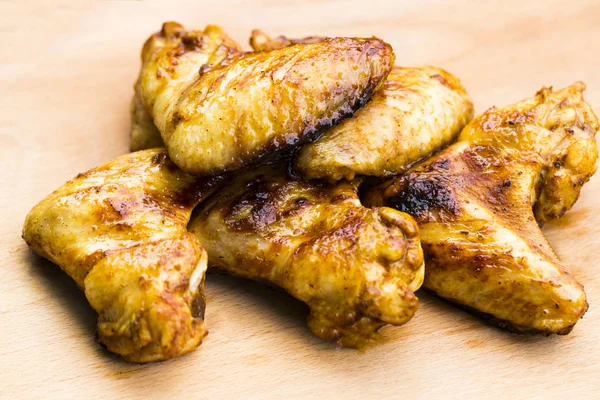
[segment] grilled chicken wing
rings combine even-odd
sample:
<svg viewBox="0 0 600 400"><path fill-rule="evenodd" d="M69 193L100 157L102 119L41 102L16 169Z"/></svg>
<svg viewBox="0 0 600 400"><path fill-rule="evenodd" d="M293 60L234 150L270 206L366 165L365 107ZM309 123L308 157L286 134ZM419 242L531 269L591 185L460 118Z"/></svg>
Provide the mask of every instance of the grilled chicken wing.
<svg viewBox="0 0 600 400"><path fill-rule="evenodd" d="M154 79L146 80L153 91L163 91L167 101L174 91L181 91L192 80L197 78L201 68L209 68L207 64L220 62L235 55L243 52L242 48L224 33L221 28L215 25L208 25L204 31L195 31L187 32L182 25L174 22L168 22L163 25L161 31L151 36L145 43L141 51L142 71L147 70L146 76L155 74ZM142 99L141 91L142 79L144 75L141 73L134 87L135 91L131 105L131 151L136 151L151 148L164 146L160 133L154 122L151 111L156 104L157 99L150 97L146 106ZM160 82L161 77L167 76L167 72L170 77L167 88L165 82ZM163 112L168 106L168 104L158 104Z"/></svg>
<svg viewBox="0 0 600 400"><path fill-rule="evenodd" d="M304 145L299 152L295 161L295 167L305 178L325 178L331 180L347 179L352 180L357 175L385 177L403 172L412 164L454 141L462 129L473 117L473 105L466 91L457 78L443 69L432 67L396 67L392 69L382 89L374 94L372 100L355 114L327 131L318 141ZM250 42L255 50L267 50L284 47L297 43L310 43L325 39L316 37L294 40L281 36L272 40L261 31L253 31Z"/></svg>
<svg viewBox="0 0 600 400"><path fill-rule="evenodd" d="M99 315L97 333L99 342L128 361L143 362L167 359L194 350L201 342L207 332L203 322L204 308L203 285L207 256L199 241L186 229L193 207L218 184L221 178L199 178L183 173L168 158L164 149L137 152L120 157L107 164L79 175L54 192L31 210L26 219L23 230L23 238L35 252L57 264L82 287L89 302Z"/></svg>
<svg viewBox="0 0 600 400"><path fill-rule="evenodd" d="M316 336L330 340L336 340L344 346L361 347L386 323L400 325L411 319L419 303L413 292L420 287L423 277L423 260L416 223L410 216L386 207L369 209L361 206L354 184L346 182L336 185L291 180L286 177L284 165L267 165L239 175L223 190L209 198L194 214L189 227L190 231L197 235L209 253L209 265L246 278L268 281L282 288L309 306L308 326Z"/></svg>
<svg viewBox="0 0 600 400"><path fill-rule="evenodd" d="M162 31L158 36L166 38L168 44L151 53L144 63L140 74L139 85L142 102L152 116L173 161L185 171L198 175L213 175L220 172L233 170L293 147L299 143L316 138L322 130L335 124L361 107L383 83L391 68L394 58L391 46L378 39L335 38L308 44L299 44L268 52L241 53L225 41L206 59L206 54L212 40L208 32L187 32L177 25L174 35Z"/></svg>
<svg viewBox="0 0 600 400"><path fill-rule="evenodd" d="M599 127L598 121L591 108L583 99L584 84L580 82L556 92L546 88L540 90L535 97L501 109L491 108L465 127L456 144L370 192L366 201L373 205L388 205L415 216L419 224L426 261L425 287L442 297L482 313L502 326L521 332L568 333L587 310L586 296L582 286L567 272L543 236L536 222L560 216L574 204L582 186L595 171L598 152L594 136Z"/></svg>

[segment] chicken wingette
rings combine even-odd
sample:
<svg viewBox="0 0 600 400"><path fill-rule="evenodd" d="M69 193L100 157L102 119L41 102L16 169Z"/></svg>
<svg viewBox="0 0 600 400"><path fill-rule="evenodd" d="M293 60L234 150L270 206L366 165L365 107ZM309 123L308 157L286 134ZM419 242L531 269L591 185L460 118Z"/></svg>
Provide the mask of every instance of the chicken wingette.
<svg viewBox="0 0 600 400"><path fill-rule="evenodd" d="M141 54L142 68L152 68L152 72L158 75L165 74L167 70L171 75L170 88L163 87L162 90L180 91L189 80L198 76L200 68L207 68L209 62L219 62L243 51L241 47L225 34L221 28L215 25L209 25L202 31L186 32L183 26L174 22L168 22L163 25L161 30L149 38L143 46ZM142 100L141 93L141 81L142 73L134 86L135 93L131 103L131 137L130 150L135 151L164 146L160 133L155 124L150 110L155 104L152 98L146 106ZM143 66L152 58L162 60L146 67ZM188 44L185 53L178 47ZM175 58L172 57L178 52L182 53Z"/></svg>
<svg viewBox="0 0 600 400"><path fill-rule="evenodd" d="M400 325L410 320L417 308L419 302L413 292L420 287L423 277L423 258L416 222L408 215L387 207L364 208L358 199L356 186L349 182L332 185L321 182L308 182L292 180L286 176L284 164L263 166L241 173L222 190L212 196L195 211L189 226L190 231L197 235L209 255L209 266L246 278L267 281L282 288L296 298L308 304L310 311L307 322L314 335L351 347L362 347L372 338L375 332L385 324Z"/></svg>
<svg viewBox="0 0 600 400"><path fill-rule="evenodd" d="M293 166L304 178L321 178L331 180L347 179L352 180L357 175L388 177L406 171L411 165L453 142L467 123L473 118L473 105L466 91L457 78L445 70L435 67L401 67L395 66L388 76L382 89L374 94L371 101L349 118L325 132L318 141L301 146ZM297 43L310 43L326 39L317 37L294 40L282 36L272 39L260 31L254 30L250 42L254 49L262 51L285 47Z"/></svg>
<svg viewBox="0 0 600 400"><path fill-rule="evenodd" d="M387 182L369 192L365 201L371 205L387 205L413 215L419 224L426 265L424 287L444 298L476 311L503 327L519 332L568 333L587 310L586 294L581 284L567 272L544 237L538 225L549 218L558 218L574 205L583 185L595 171L598 152L594 136L600 126L590 106L583 98L584 83L579 82L557 92L545 87L534 97L504 108L492 108L475 119L462 132L457 143L398 177Z"/></svg>
<svg viewBox="0 0 600 400"><path fill-rule="evenodd" d="M97 338L99 342L128 361L145 362L168 359L194 350L201 342L207 331L203 322L204 310L203 282L207 263L206 252L196 237L188 232L186 228L193 208L202 198L214 190L222 178L199 178L184 173L171 162L163 148L128 154L77 176L36 205L27 216L23 230L23 238L35 252L60 266L83 289L88 300L98 314Z"/></svg>
<svg viewBox="0 0 600 400"><path fill-rule="evenodd" d="M206 60L205 49L211 41L206 32L176 30L175 34L167 34L164 27L160 35L168 42L150 54L143 64L139 79L139 91L142 104L151 116L174 162L185 171L197 175L211 175L233 170L275 156L293 148L303 142L315 139L326 129L352 114L369 100L374 92L382 86L393 64L394 58L391 46L379 39L333 38L314 43L302 43L267 52L239 53L238 49L227 43L221 44Z"/></svg>

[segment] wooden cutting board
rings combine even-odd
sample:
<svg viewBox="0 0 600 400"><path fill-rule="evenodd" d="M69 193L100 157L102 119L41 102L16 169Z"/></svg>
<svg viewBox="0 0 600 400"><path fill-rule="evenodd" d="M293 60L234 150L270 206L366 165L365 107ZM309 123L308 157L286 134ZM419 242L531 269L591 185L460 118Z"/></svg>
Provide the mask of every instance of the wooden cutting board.
<svg viewBox="0 0 600 400"><path fill-rule="evenodd" d="M342 1L213 0L176 4L172 2L113 1L100 3L23 1L0 2L1 33L0 72L0 153L4 171L0 175L0 264L3 273L0 282L0 397L9 399L51 397L80 398L355 398L574 397L600 398L600 239L600 176L595 176L584 188L578 204L560 220L550 223L543 229L559 256L586 287L591 309L568 337L518 336L487 326L475 317L420 292L421 306L415 318L404 327L383 329L380 344L364 352L339 348L313 337L304 324L305 307L288 296L256 284L224 276L210 275L207 281L209 335L197 352L168 362L140 366L124 363L93 342L96 316L75 284L56 266L32 254L20 237L22 222L30 207L75 174L127 152L131 87L139 69L139 49L147 36L169 18L200 29L210 22L220 24L238 41L245 44L252 28L294 37L312 35L380 36L393 44L399 65L435 64L458 75L473 97L478 113L493 105L502 106L532 95L543 85L563 86L582 79L589 85L585 96L600 114L600 3L596 1L402 2L398 0Z"/></svg>

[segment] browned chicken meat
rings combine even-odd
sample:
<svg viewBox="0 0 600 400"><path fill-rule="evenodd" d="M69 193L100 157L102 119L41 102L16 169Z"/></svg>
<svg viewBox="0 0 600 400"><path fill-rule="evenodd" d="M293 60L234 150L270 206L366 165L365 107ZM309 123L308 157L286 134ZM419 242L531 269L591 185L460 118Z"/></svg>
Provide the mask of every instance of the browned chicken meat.
<svg viewBox="0 0 600 400"><path fill-rule="evenodd" d="M35 252L57 264L83 288L90 304L98 313L97 338L110 350L133 362L145 362L167 359L195 350L207 332L203 322L204 310L203 282L207 263L207 255L197 238L186 230L193 207L205 196L212 192L222 178L199 178L183 173L168 158L164 149L137 152L120 157L109 163L81 174L61 187L33 208L26 219L23 230L23 238Z"/></svg>
<svg viewBox="0 0 600 400"><path fill-rule="evenodd" d="M221 28L215 25L208 25L204 31L197 31L187 32L180 24L173 22L166 22L160 32L153 35L145 42L141 53L142 65L146 64L150 58L160 59L164 61L149 66L157 76L164 74L168 71L172 78L169 83L171 89L163 87L162 90L180 90L193 79L198 77L200 68L207 68L209 62L214 63L243 52L240 46L227 36ZM146 107L141 98L141 73L139 78L134 87L135 91L131 104L131 151L135 151L164 146L160 133L154 122L151 112L155 104L152 98ZM185 46L186 41L191 41L192 45L187 47L186 51L175 58L169 58L182 51L179 46ZM164 59L172 64L165 64ZM167 106L163 104L163 108Z"/></svg>
<svg viewBox="0 0 600 400"><path fill-rule="evenodd" d="M145 58L139 78L139 90L141 102L154 121L173 161L185 171L198 175L211 175L236 169L290 149L302 142L314 139L324 130L350 115L367 102L375 91L382 86L393 64L394 56L391 47L380 39L334 38L312 43L302 43L267 52L240 53L238 48L222 38L220 30L216 41L208 31L185 31L178 23L165 24L155 40L161 43L153 52L144 50ZM220 44L210 53L215 41Z"/></svg>
<svg viewBox="0 0 600 400"><path fill-rule="evenodd" d="M373 205L388 205L415 216L419 224L426 261L425 287L442 297L482 313L504 327L521 332L568 333L587 310L586 295L582 286L567 272L540 231L538 223L564 214L576 201L582 186L595 171L598 152L594 136L599 128L598 121L591 108L583 99L584 83L578 83L555 92L548 88L541 89L535 97L501 109L491 108L466 126L456 144L417 166L404 175L393 179L374 189L367 195L367 203Z"/></svg>
<svg viewBox="0 0 600 400"><path fill-rule="evenodd" d="M387 207L366 208L361 205L356 192L356 186L347 181L333 186L325 183L290 180L285 173L285 165L267 165L240 174L222 190L211 197L194 212L189 228L199 238L209 255L209 266L217 268L242 277L270 282L282 288L309 306L308 327L319 337L337 341L344 346L361 347L385 324L400 325L411 319L419 302L413 292L421 286L423 274L423 259L416 222L408 215Z"/></svg>
<svg viewBox="0 0 600 400"><path fill-rule="evenodd" d="M435 67L396 67L392 69L382 89L373 95L372 100L355 114L327 131L318 141L304 145L300 150L295 161L295 167L305 178L321 178L336 180L344 178L351 180L357 175L384 177L404 172L412 164L454 141L462 129L473 117L473 105L466 91L457 78L443 69ZM250 42L255 50L270 50L298 43L310 43L325 39L316 37L294 40L282 36L272 39L260 31L253 31Z"/></svg>

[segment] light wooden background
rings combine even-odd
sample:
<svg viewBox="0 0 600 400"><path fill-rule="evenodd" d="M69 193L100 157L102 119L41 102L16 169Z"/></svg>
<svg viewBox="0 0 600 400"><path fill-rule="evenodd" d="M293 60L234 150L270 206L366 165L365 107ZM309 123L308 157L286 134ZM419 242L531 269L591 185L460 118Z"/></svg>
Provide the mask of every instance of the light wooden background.
<svg viewBox="0 0 600 400"><path fill-rule="evenodd" d="M406 327L385 329L380 344L363 353L342 349L312 337L304 323L305 307L282 293L230 277L210 275L207 281L209 335L196 353L163 363L140 366L124 363L93 342L95 316L75 284L57 267L31 254L19 236L24 216L34 204L71 177L128 151L128 106L139 64L139 51L143 40L169 18L199 28L209 23L221 24L236 40L245 43L252 27L274 34L302 35L378 35L393 44L400 65L437 64L460 76L480 112L490 106L507 104L531 95L544 84L560 87L581 79L588 84L587 99L600 113L600 1L496 1L451 2L383 0L356 1L198 0L189 3L113 1L99 3L22 1L0 2L0 155L3 167L0 177L0 398L182 398L444 398L527 397L600 398L600 212L600 176L595 176L584 189L579 203L562 219L543 228L555 250L587 289L591 309L568 337L538 337L511 335L485 325L477 319L423 293L417 316Z"/></svg>

